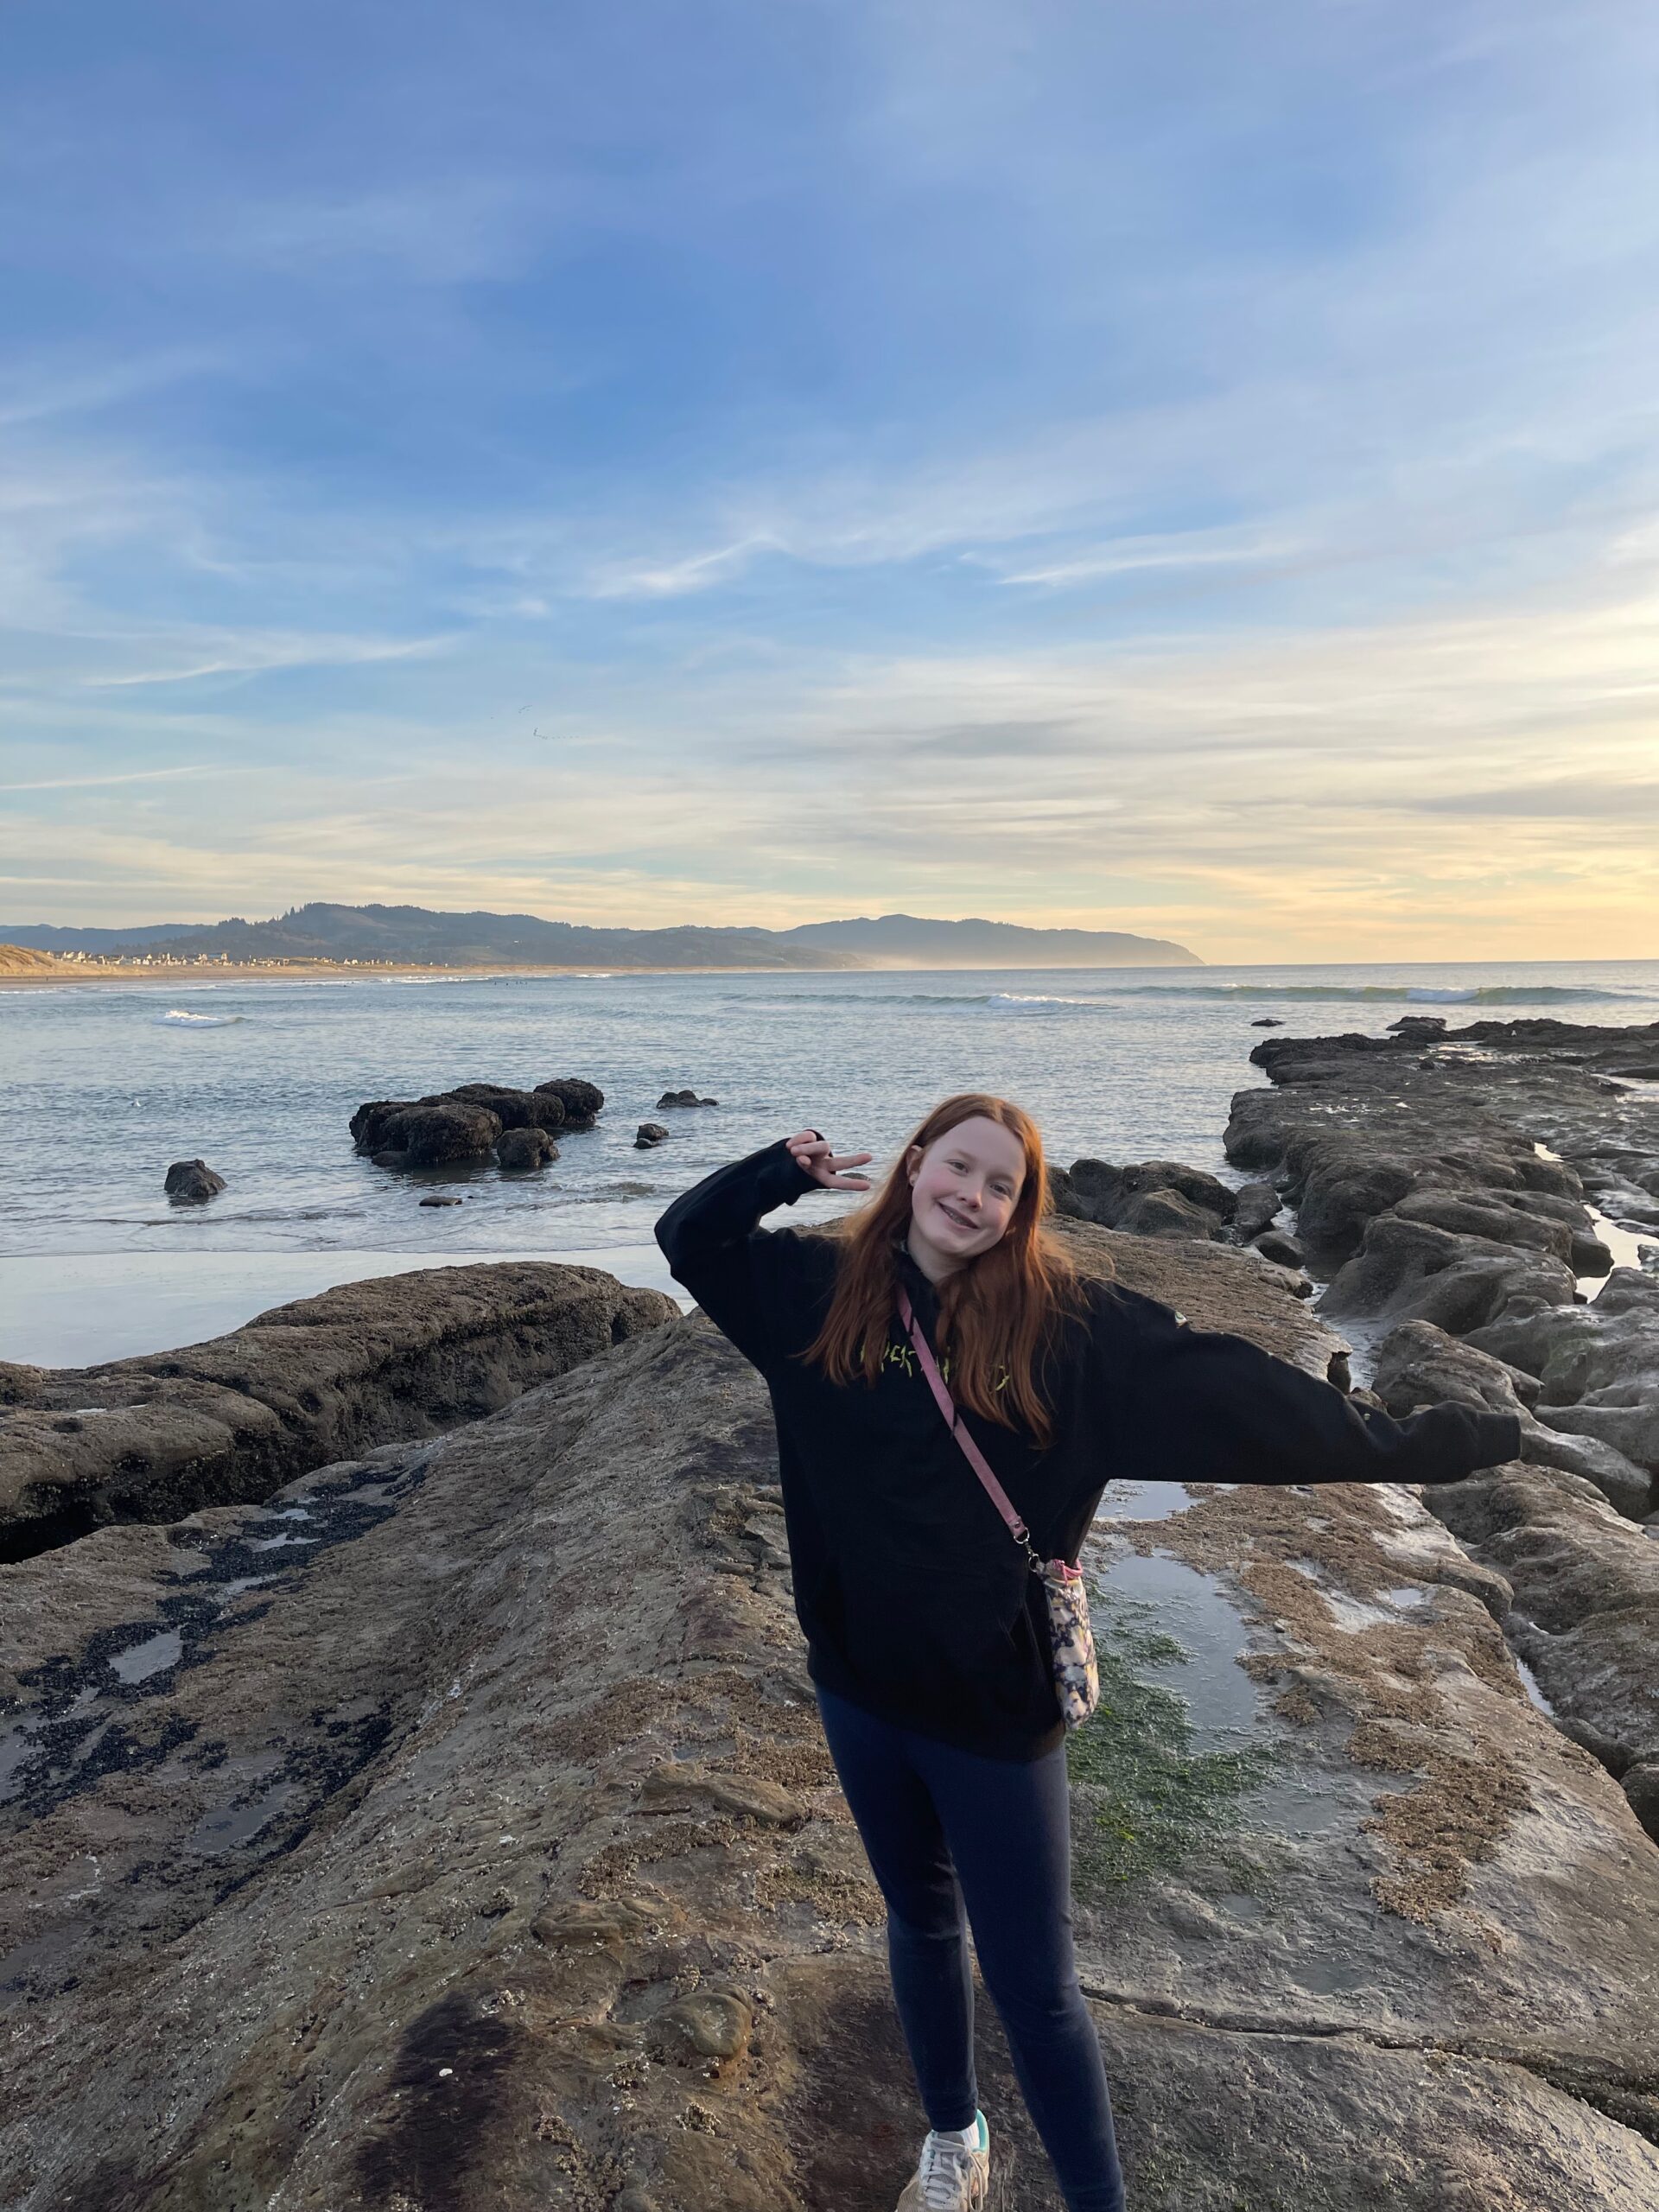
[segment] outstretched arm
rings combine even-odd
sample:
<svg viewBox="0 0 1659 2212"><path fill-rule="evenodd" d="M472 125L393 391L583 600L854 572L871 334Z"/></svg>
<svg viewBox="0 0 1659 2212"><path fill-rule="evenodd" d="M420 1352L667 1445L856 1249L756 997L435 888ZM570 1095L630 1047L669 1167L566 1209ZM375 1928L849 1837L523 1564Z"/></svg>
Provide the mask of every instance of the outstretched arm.
<svg viewBox="0 0 1659 2212"><path fill-rule="evenodd" d="M766 1370L772 1352L769 1300L761 1274L763 1249L770 1240L757 1224L779 1205L792 1204L810 1188L864 1189L868 1182L842 1172L870 1158L868 1154L837 1157L817 1131L804 1131L721 1168L675 1201L656 1224L656 1236L674 1276L696 1299L720 1329L757 1367Z"/></svg>
<svg viewBox="0 0 1659 2212"><path fill-rule="evenodd" d="M1519 1455L1521 1435L1517 1416L1451 1403L1431 1407L1402 1420L1356 1403L1334 1388L1236 1336L1193 1328L1154 1301L1135 1299L1136 1328L1123 1441L1135 1473L1182 1480L1284 1484L1336 1482L1445 1484Z"/></svg>

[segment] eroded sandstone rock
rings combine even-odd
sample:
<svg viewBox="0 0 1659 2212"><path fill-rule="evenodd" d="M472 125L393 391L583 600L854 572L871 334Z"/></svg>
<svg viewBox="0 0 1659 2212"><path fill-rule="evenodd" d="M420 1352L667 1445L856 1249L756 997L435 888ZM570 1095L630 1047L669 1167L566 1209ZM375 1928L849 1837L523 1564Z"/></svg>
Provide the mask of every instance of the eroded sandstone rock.
<svg viewBox="0 0 1659 2212"><path fill-rule="evenodd" d="M486 1412L622 1337L672 1317L678 1308L660 1293L627 1288L593 1268L527 1262L428 1269L353 1283L274 1309L228 1335L181 1350L80 1370L29 1370L41 1379L0 1406L0 1555L14 1557L71 1540L108 1521L168 1520L202 1504L260 1499L308 1466L388 1440L432 1434Z"/></svg>
<svg viewBox="0 0 1659 2212"><path fill-rule="evenodd" d="M658 2212L881 2212L911 2171L921 2127L886 1986L881 1911L817 1730L776 1542L775 1460L759 1379L701 1321L685 1319L636 1337L466 1429L315 1471L265 1503L205 1510L168 1528L108 1528L60 1553L0 1569L0 1683L10 1696L0 1944L10 2079L0 2116L0 2198L41 2212L364 2207L658 2208ZM1343 1487L1205 1493L1172 1520L1103 1523L1089 1562L1116 1697L1092 1758L1078 1740L1078 1956L1114 2082L1132 2203L1231 2212L1242 2195L1295 2212L1387 2199L1409 2212L1549 2203L1553 2212L1644 2212L1659 2179L1652 2094L1659 1859L1611 1777L1529 1706L1491 1618L1496 1585L1404 1491ZM1216 1245L1157 1244L1078 1224L1063 1230L1082 1260L1325 1371L1332 1338L1243 1257ZM999 2212L1058 2212L982 1996L984 2102L997 2115ZM1158 1683L1190 1627L1189 1585L1230 1721L1219 1735Z"/></svg>

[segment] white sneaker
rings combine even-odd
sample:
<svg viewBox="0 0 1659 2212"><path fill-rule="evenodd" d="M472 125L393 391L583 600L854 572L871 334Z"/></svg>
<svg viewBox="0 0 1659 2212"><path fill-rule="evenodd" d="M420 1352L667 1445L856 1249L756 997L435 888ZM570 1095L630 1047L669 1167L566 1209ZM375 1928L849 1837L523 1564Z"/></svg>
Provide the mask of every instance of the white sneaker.
<svg viewBox="0 0 1659 2212"><path fill-rule="evenodd" d="M901 2195L896 2212L969 2212L984 2202L989 2185L989 2132L983 2113L976 2112L976 2141L964 2142L961 2135L930 2132L924 2145L918 2171Z"/></svg>

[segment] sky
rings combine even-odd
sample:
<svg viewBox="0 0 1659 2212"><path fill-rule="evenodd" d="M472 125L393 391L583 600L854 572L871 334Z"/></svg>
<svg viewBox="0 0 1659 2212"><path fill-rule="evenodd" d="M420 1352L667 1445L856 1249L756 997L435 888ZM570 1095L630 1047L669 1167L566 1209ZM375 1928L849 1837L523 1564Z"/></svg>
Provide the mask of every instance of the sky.
<svg viewBox="0 0 1659 2212"><path fill-rule="evenodd" d="M1659 957L1659 10L1630 0L298 0L257 10L201 0L10 0L0 35L0 923L209 920L323 899L516 911L594 923L790 923L897 909L1168 937L1214 962Z"/></svg>

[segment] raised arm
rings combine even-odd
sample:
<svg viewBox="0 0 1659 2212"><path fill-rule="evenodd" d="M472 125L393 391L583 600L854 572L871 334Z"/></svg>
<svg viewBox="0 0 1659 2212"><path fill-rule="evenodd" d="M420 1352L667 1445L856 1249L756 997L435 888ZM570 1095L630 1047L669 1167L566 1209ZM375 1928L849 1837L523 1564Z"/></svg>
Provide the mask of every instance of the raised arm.
<svg viewBox="0 0 1659 2212"><path fill-rule="evenodd" d="M769 1236L758 1227L762 1217L815 1187L855 1189L868 1187L863 1179L842 1172L870 1155L836 1157L817 1131L807 1131L775 1143L715 1172L674 1202L656 1224L656 1236L675 1278L693 1295L718 1327L757 1367L766 1370L772 1353L770 1299L763 1267Z"/></svg>
<svg viewBox="0 0 1659 2212"><path fill-rule="evenodd" d="M1236 1336L1195 1329L1154 1301L1129 1296L1135 1326L1126 1377L1128 1402L1120 1433L1131 1465L1111 1471L1181 1480L1285 1484L1351 1482L1448 1483L1518 1456L1522 1436L1517 1416L1448 1402L1399 1419L1356 1403L1334 1388Z"/></svg>

